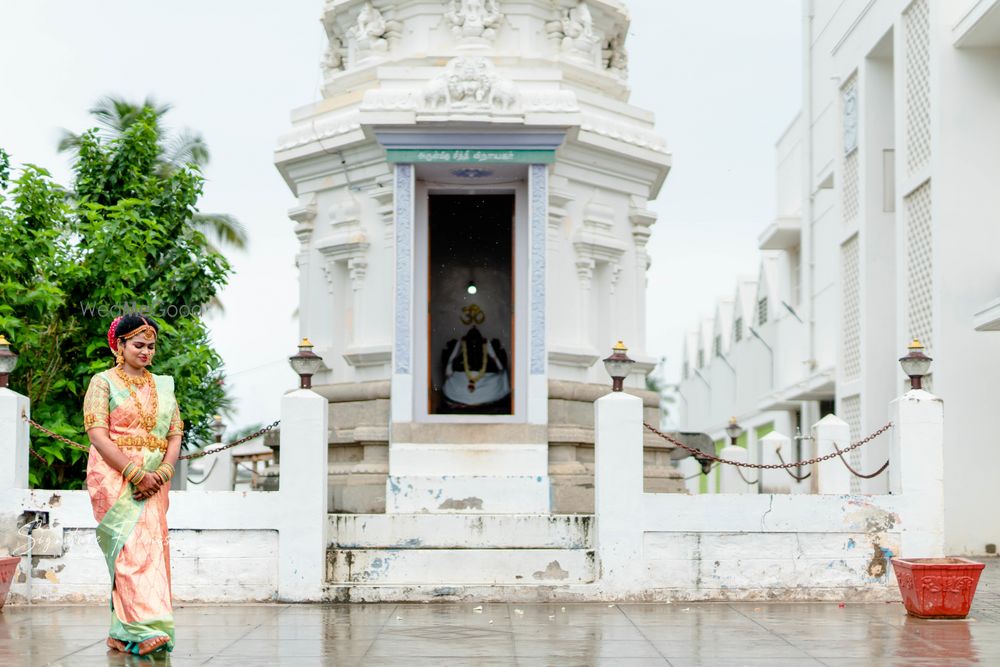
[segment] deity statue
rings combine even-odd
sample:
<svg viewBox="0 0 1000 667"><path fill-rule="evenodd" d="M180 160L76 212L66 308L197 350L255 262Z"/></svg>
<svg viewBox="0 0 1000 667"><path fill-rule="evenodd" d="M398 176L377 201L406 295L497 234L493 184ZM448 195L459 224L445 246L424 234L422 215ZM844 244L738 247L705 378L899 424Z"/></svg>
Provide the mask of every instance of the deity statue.
<svg viewBox="0 0 1000 667"><path fill-rule="evenodd" d="M329 37L329 43L321 62L321 67L325 75L329 76L331 74L343 70L345 66L345 59L346 51L343 41L340 37Z"/></svg>
<svg viewBox="0 0 1000 667"><path fill-rule="evenodd" d="M585 0L580 0L578 4L566 11L562 20L562 31L563 35L562 48L567 51L575 51L581 54L591 54L599 41L598 35L593 30L593 18Z"/></svg>
<svg viewBox="0 0 1000 667"><path fill-rule="evenodd" d="M427 83L423 91L424 101L427 107L432 109L452 107L459 109L482 108L497 108L504 111L512 110L518 100L518 91L516 85L511 81L499 78L495 73L492 63L485 57L466 57L462 56L450 61L445 71Z"/></svg>
<svg viewBox="0 0 1000 667"><path fill-rule="evenodd" d="M474 322L461 339L448 341L443 352L445 381L442 390L449 410L464 410L470 408L502 412L509 409L510 383L507 370L507 355L498 339L487 340Z"/></svg>
<svg viewBox="0 0 1000 667"><path fill-rule="evenodd" d="M492 39L503 17L500 11L498 0L449 0L449 10L444 14L445 18L452 26L452 31L458 38L481 38Z"/></svg>
<svg viewBox="0 0 1000 667"><path fill-rule="evenodd" d="M605 49L603 51L604 68L617 75L623 77L627 76L628 59L624 44L625 38L624 31L607 42Z"/></svg>
<svg viewBox="0 0 1000 667"><path fill-rule="evenodd" d="M356 41L357 49L362 52L384 52L388 50L388 42L385 37L388 27L380 11L369 2L365 3L358 15L356 23L349 31L349 35Z"/></svg>

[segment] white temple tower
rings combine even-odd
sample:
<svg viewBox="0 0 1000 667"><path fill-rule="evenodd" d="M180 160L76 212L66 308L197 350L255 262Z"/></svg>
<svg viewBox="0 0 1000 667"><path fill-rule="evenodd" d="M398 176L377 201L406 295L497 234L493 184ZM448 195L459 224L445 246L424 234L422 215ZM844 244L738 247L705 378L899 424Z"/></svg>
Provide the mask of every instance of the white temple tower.
<svg viewBox="0 0 1000 667"><path fill-rule="evenodd" d="M614 0L419 0L389 1L329 0L321 18L329 44L323 63L323 100L293 111L291 130L280 139L274 161L299 202L289 213L300 243L300 333L312 340L328 368L313 379L315 389L330 400L331 511L343 512L435 512L540 513L592 512L593 400L610 389L601 361L620 338L638 362L626 385L647 400L647 420L658 421L658 397L644 390L644 377L654 365L645 352L646 244L656 217L646 206L657 195L671 166L665 142L654 130L652 114L628 104L626 39L629 17L623 4ZM680 492L679 474L669 465L669 449L653 439L646 441L646 488Z"/></svg>

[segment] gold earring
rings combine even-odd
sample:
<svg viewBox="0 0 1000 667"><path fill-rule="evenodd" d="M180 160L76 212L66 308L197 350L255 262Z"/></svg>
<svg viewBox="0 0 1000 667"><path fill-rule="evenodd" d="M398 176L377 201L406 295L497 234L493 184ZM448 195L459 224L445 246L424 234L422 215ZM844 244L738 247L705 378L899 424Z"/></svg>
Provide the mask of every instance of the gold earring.
<svg viewBox="0 0 1000 667"><path fill-rule="evenodd" d="M121 366L124 362L123 352L120 346L115 352L115 357L117 365Z"/></svg>

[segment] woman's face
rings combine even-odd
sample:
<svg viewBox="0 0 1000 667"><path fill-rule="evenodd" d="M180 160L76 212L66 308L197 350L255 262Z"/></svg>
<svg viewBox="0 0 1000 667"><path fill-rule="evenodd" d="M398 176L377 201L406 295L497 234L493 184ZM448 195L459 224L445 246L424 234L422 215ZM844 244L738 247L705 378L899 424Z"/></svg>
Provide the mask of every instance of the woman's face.
<svg viewBox="0 0 1000 667"><path fill-rule="evenodd" d="M126 363L137 368L143 368L149 365L152 361L155 350L156 340L145 341L139 336L125 342L124 351L124 358Z"/></svg>

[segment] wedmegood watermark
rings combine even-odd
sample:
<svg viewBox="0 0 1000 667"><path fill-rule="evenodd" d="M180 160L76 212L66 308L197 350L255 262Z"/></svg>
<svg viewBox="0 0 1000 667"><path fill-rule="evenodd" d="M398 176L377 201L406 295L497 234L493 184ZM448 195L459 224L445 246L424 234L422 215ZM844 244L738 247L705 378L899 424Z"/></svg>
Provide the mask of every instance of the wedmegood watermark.
<svg viewBox="0 0 1000 667"><path fill-rule="evenodd" d="M203 306L199 304L192 305L184 304L163 304L156 302L145 304L136 303L96 304L84 302L81 306L81 310L84 317L97 317L102 319L115 318L128 315L137 315L146 317L175 319L193 316L200 317L203 313Z"/></svg>

